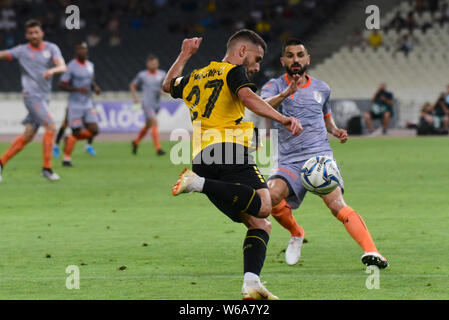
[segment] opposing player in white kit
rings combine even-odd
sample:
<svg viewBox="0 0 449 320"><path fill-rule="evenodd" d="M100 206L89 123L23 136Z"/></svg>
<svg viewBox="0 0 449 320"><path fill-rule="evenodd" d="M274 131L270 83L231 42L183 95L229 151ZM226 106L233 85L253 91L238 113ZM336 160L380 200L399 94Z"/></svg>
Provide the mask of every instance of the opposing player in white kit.
<svg viewBox="0 0 449 320"><path fill-rule="evenodd" d="M54 74L62 73L66 71L66 66L58 46L53 43L49 42L43 40L44 34L41 24L38 20L30 20L25 24L27 44L23 44L4 51L0 51L0 59L4 59L8 60L17 59L19 63L21 71L21 82L23 90L24 102L29 113L23 122L25 129L24 133L15 139L8 149L5 151L0 160L0 182L2 179L2 171L7 162L15 155L23 149L33 138L37 132L40 126L44 126L45 130L43 137L43 163L42 176L50 180L59 180L59 176L52 171L52 166L51 159L52 153L53 139L55 132L55 123L48 109L50 96L52 87L52 78Z"/></svg>
<svg viewBox="0 0 449 320"><path fill-rule="evenodd" d="M80 43L75 48L75 58L68 63L68 71L62 75L59 87L64 91L70 92L68 99L67 122L72 130L72 134L68 136L65 142L63 163L63 166L72 167L71 156L77 140L91 139L98 134L99 130L96 109L95 111L91 95L92 91L100 95L100 89L94 80L94 64L88 60L88 51L86 43Z"/></svg>
<svg viewBox="0 0 449 320"><path fill-rule="evenodd" d="M283 127L273 123L274 128L278 129L279 145L279 152L278 167L273 169L268 182L273 207L272 214L280 224L291 232L291 238L286 253L286 262L291 265L296 264L300 257L301 248L304 237L304 231L297 223L292 214L291 209L295 209L300 206L306 194L306 190L302 184L300 177L300 172L303 165L309 158L320 155L334 157L327 136L328 132L336 137L343 143L347 141L347 131L337 127L332 117L330 106L330 88L326 83L305 73L310 63L310 56L302 43L296 39L290 39L283 48L281 62L286 71L284 75L270 81L263 87L261 95L270 105L278 109L282 115L295 117L301 121L304 131L297 137L291 135ZM347 231L358 243L364 251L362 262L367 265L375 265L381 268L386 268L388 264L387 260L379 253L363 220L353 209L346 204L343 198L344 186L342 181L340 187L329 194L321 196L327 206L335 217L343 223Z"/></svg>
<svg viewBox="0 0 449 320"><path fill-rule="evenodd" d="M160 98L162 83L165 77L166 73L165 71L159 69L159 61L157 57L153 55L149 55L146 64L147 69L144 70L138 73L131 83L130 88L134 103L138 104L140 102L137 96L137 88L141 86L142 94L142 105L145 121L145 126L140 131L137 137L132 142L132 153L137 154L138 147L140 142L151 127L154 146L157 154L161 155L165 154L161 147L159 139L158 125L156 115L159 109Z"/></svg>

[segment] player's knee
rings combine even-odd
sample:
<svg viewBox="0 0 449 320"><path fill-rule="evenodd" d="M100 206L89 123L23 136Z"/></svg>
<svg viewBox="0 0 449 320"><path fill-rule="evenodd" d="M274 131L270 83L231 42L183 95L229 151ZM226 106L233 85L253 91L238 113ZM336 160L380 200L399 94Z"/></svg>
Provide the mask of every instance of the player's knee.
<svg viewBox="0 0 449 320"><path fill-rule="evenodd" d="M98 126L94 125L96 126L90 126L88 129L92 134L94 136L98 135L99 131Z"/></svg>
<svg viewBox="0 0 449 320"><path fill-rule="evenodd" d="M268 219L259 219L262 220L261 227L261 229L265 231L269 235L270 235L272 226L270 220Z"/></svg>
<svg viewBox="0 0 449 320"><path fill-rule="evenodd" d="M253 218L249 220L248 229L260 229L265 231L269 235L270 235L271 229L271 223L269 219L265 219Z"/></svg>
<svg viewBox="0 0 449 320"><path fill-rule="evenodd" d="M257 216L259 218L265 218L269 216L271 212L272 206L271 202L271 198L268 196L264 196L266 197L261 197L261 207Z"/></svg>
<svg viewBox="0 0 449 320"><path fill-rule="evenodd" d="M271 192L271 189L270 191L271 203L272 207L273 207L280 203L283 199L283 198L280 193L276 192Z"/></svg>
<svg viewBox="0 0 449 320"><path fill-rule="evenodd" d="M56 124L54 123L49 123L45 125L45 130L55 132L56 130Z"/></svg>
<svg viewBox="0 0 449 320"><path fill-rule="evenodd" d="M336 216L340 210L346 206L346 205L343 200L337 199L333 199L329 201L325 201L327 206L333 215Z"/></svg>
<svg viewBox="0 0 449 320"><path fill-rule="evenodd" d="M34 139L35 132L25 132L23 135L24 140L28 143L28 142L32 141L33 137Z"/></svg>
<svg viewBox="0 0 449 320"><path fill-rule="evenodd" d="M267 187L262 189L259 189L256 191L258 196L260 200L260 207L258 211L257 217L259 218L263 218L268 217L271 211L271 200L270 193Z"/></svg>
<svg viewBox="0 0 449 320"><path fill-rule="evenodd" d="M81 131L80 128L72 128L72 135L77 138L79 138L80 132Z"/></svg>

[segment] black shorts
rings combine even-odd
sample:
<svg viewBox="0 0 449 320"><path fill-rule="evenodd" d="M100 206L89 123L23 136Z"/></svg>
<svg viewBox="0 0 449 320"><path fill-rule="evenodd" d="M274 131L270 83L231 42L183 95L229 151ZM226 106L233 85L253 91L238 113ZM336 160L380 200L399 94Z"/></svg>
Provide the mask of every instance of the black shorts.
<svg viewBox="0 0 449 320"><path fill-rule="evenodd" d="M192 171L204 178L217 180L230 183L237 183L248 186L256 190L268 187L265 179L254 162L253 158L248 152L248 148L236 144L228 143L215 144L206 148L199 154L195 158L192 165ZM235 213L232 208L210 197L209 198L215 205L219 209L235 222L242 222L235 218ZM216 158L217 161L210 163L205 155L212 155L216 154L217 150L221 152L221 157Z"/></svg>
<svg viewBox="0 0 449 320"><path fill-rule="evenodd" d="M192 170L201 177L233 183L238 183L250 186L251 188L256 189L268 188L265 179L259 170L252 157L248 152L248 148L241 145L230 143L220 143L209 146L194 158L192 166ZM210 161L217 151L221 151L221 156Z"/></svg>

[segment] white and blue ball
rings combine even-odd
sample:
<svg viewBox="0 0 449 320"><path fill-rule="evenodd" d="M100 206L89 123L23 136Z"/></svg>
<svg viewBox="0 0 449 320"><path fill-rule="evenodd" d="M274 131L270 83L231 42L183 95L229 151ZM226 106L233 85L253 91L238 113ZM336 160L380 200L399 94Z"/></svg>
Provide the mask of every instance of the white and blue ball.
<svg viewBox="0 0 449 320"><path fill-rule="evenodd" d="M342 180L341 174L336 162L332 158L325 156L317 156L307 160L301 170L301 179L304 186L308 191L318 195L325 195L330 193L336 189L340 184Z"/></svg>

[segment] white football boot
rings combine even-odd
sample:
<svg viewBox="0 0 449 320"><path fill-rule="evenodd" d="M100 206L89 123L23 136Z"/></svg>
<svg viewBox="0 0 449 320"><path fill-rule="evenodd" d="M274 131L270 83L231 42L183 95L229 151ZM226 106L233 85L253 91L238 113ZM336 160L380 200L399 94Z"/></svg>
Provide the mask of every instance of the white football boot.
<svg viewBox="0 0 449 320"><path fill-rule="evenodd" d="M368 266L374 265L381 269L388 268L389 264L386 258L383 257L380 253L376 252L366 252L361 256L362 263Z"/></svg>
<svg viewBox="0 0 449 320"><path fill-rule="evenodd" d="M51 181L55 181L60 180L60 176L51 170L47 170L43 169L41 173L43 177Z"/></svg>
<svg viewBox="0 0 449 320"><path fill-rule="evenodd" d="M265 287L260 281L260 279L257 279L253 280L247 280L243 282L242 291L242 299L245 300L279 300L279 298L268 291Z"/></svg>
<svg viewBox="0 0 449 320"><path fill-rule="evenodd" d="M290 238L285 254L286 263L289 265L294 265L299 261L301 254L301 250L304 238L305 237L296 237L294 236Z"/></svg>
<svg viewBox="0 0 449 320"><path fill-rule="evenodd" d="M182 193L201 192L204 184L205 179L199 176L189 169L185 168L181 173L176 183L172 188L172 195L176 196Z"/></svg>

